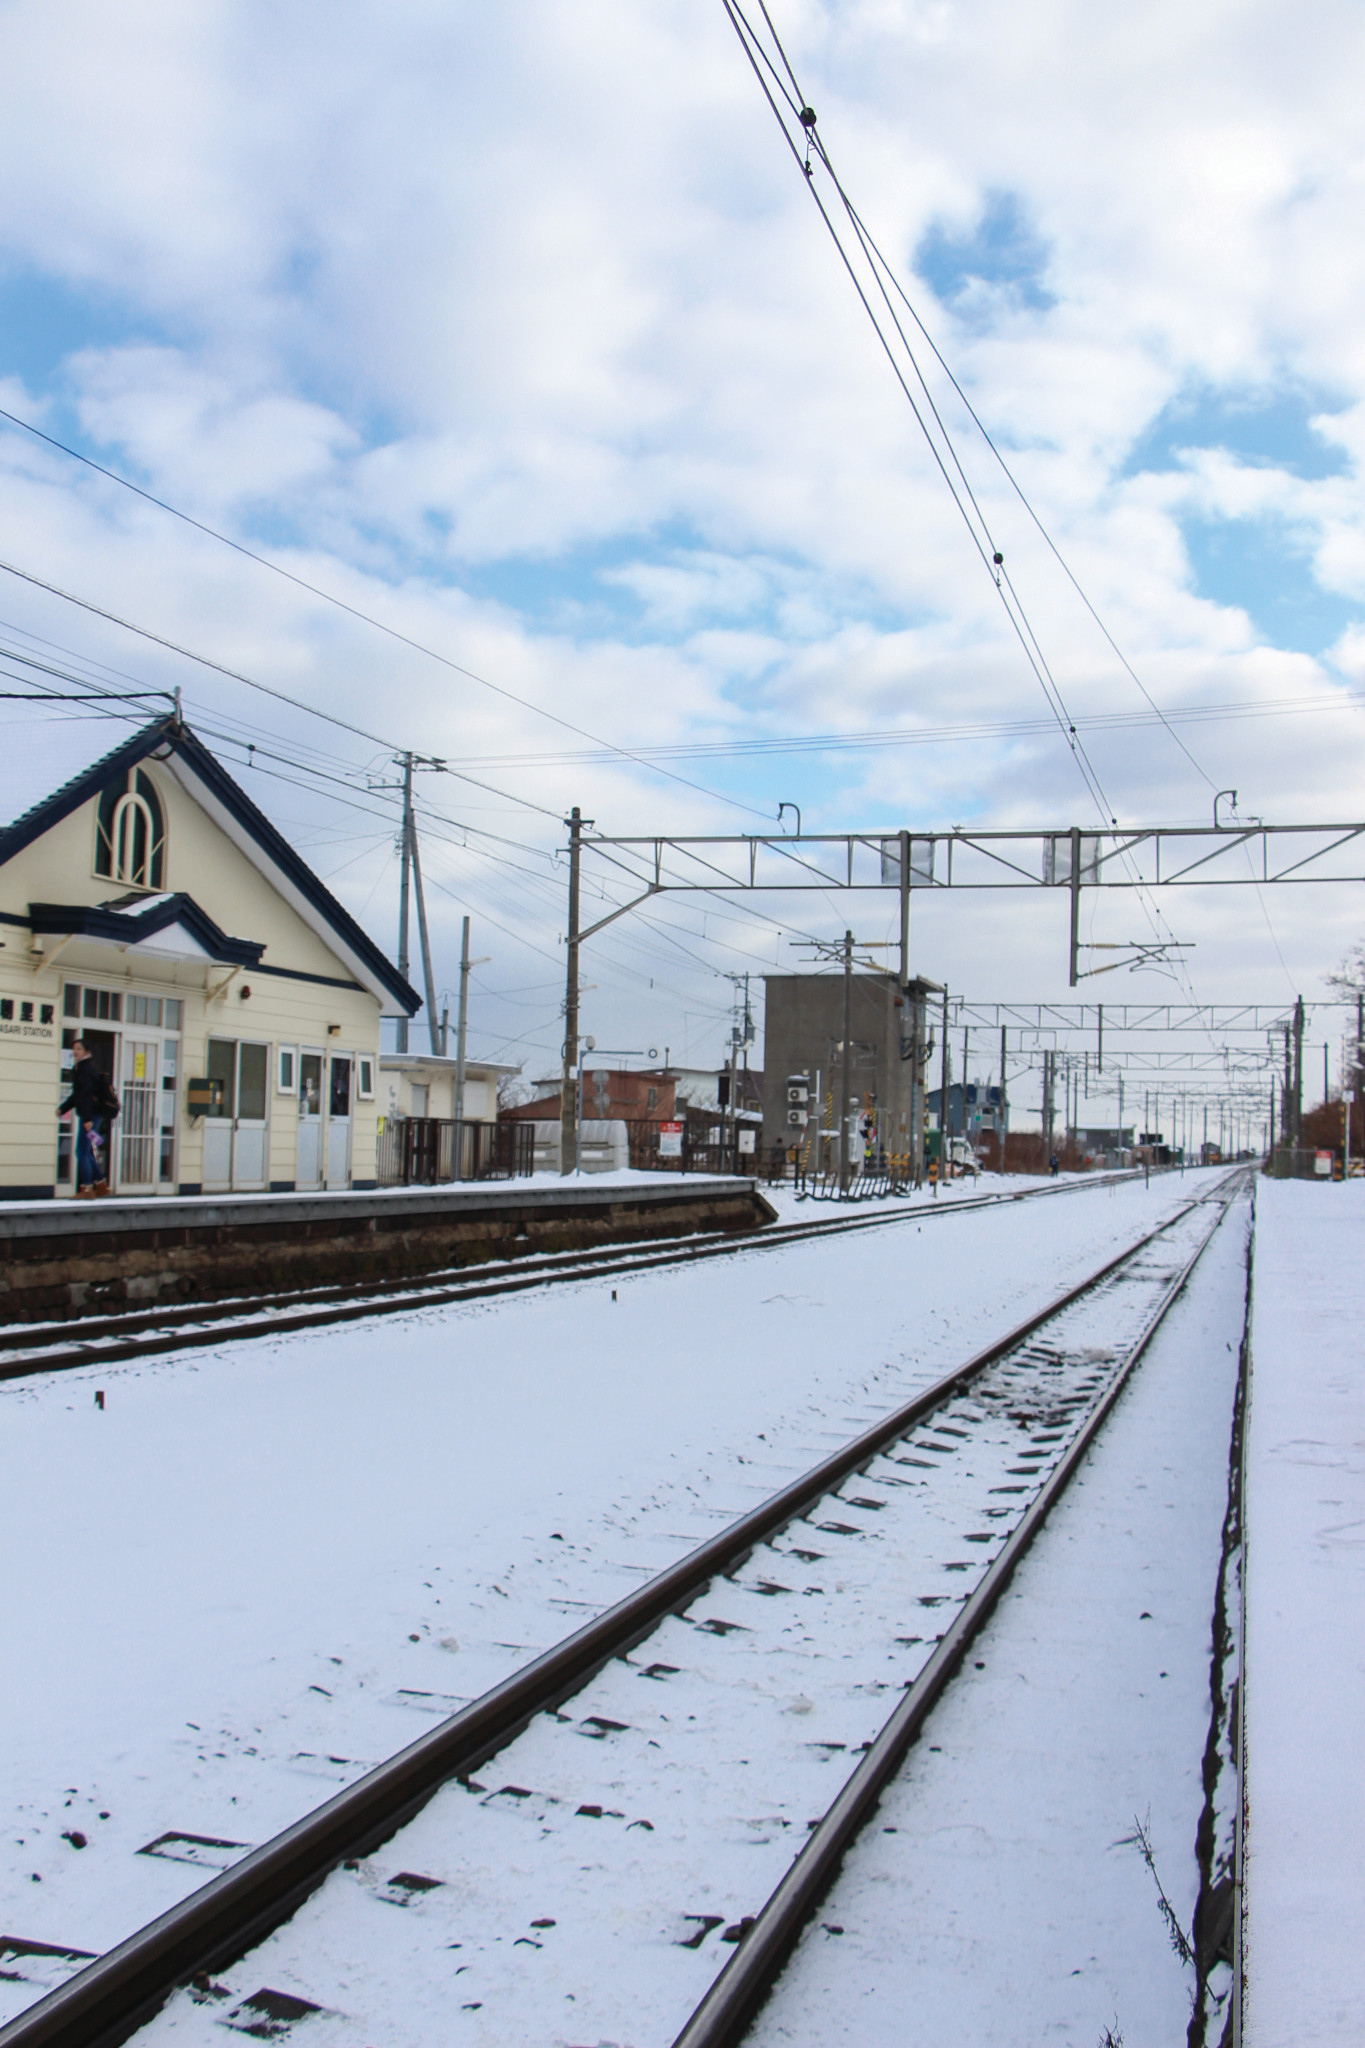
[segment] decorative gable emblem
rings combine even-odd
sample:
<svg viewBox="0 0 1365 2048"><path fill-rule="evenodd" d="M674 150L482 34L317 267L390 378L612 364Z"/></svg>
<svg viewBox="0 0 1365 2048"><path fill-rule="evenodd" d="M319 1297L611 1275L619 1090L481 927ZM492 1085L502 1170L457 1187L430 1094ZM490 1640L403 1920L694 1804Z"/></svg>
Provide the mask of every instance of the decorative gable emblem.
<svg viewBox="0 0 1365 2048"><path fill-rule="evenodd" d="M96 828L95 873L126 885L156 891L163 888L164 852L164 818L160 799L149 775L136 766L106 787L99 798Z"/></svg>

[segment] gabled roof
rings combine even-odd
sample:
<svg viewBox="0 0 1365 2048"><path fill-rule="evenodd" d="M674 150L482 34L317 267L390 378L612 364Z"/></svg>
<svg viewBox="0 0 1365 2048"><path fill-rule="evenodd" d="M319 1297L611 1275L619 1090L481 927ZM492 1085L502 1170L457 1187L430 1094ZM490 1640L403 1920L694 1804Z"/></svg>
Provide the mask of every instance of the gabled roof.
<svg viewBox="0 0 1365 2048"><path fill-rule="evenodd" d="M110 781L153 755L209 815L324 942L345 961L359 982L380 1000L391 1002L411 1017L421 1006L421 998L192 731L171 713L144 728L0 831L0 866L101 792Z"/></svg>
<svg viewBox="0 0 1365 2048"><path fill-rule="evenodd" d="M188 937L196 950L215 962L251 968L257 967L266 948L263 944L231 937L186 893L130 898L98 906L29 904L29 918L32 931L109 940L125 946L141 946L174 928Z"/></svg>

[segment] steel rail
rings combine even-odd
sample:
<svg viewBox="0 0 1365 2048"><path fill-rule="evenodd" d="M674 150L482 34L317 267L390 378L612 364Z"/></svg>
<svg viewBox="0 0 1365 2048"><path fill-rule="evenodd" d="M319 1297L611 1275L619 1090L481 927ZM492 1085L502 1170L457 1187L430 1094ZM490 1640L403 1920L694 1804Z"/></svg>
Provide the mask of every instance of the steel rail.
<svg viewBox="0 0 1365 2048"><path fill-rule="evenodd" d="M0 1332L0 1381L203 1347L239 1339L278 1336L314 1327L478 1299L613 1274L634 1272L875 1228L931 1216L967 1212L1136 1179L1138 1168L1071 1181L1045 1182L1037 1188L982 1195L868 1215L845 1216L731 1232L699 1234L664 1248L647 1240L560 1254L534 1255L489 1278L451 1279L451 1268L415 1282L410 1276L349 1287L342 1285L148 1310L54 1324L14 1325ZM41 1349L57 1343L57 1332L72 1332L66 1348Z"/></svg>
<svg viewBox="0 0 1365 2048"><path fill-rule="evenodd" d="M736 2048L768 1995L810 1917L838 1873L843 1860L888 1785L1051 1512L1080 1467L1135 1370L1226 1216L1240 1188L1219 1195L1222 1213L1166 1291L1116 1377L915 1680L906 1689L897 1706L740 1941L735 1952L674 2041L673 2048Z"/></svg>
<svg viewBox="0 0 1365 2048"><path fill-rule="evenodd" d="M537 1714L558 1708L608 1663L640 1643L668 1615L683 1610L717 1577L736 1570L754 1549L850 1477L1035 1332L1101 1284L1211 1197L1195 1197L1041 1309L584 1626L206 1884L0 2028L0 2048L113 2048L153 2015L177 1986L238 1957L285 1921L342 1861L369 1853L416 1813L445 1782L470 1773L519 1734Z"/></svg>

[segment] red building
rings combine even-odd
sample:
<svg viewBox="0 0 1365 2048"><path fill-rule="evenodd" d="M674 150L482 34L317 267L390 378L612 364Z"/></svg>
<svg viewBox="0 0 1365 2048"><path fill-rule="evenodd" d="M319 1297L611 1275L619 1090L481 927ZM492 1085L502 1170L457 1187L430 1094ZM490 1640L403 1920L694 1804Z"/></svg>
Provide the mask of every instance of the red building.
<svg viewBox="0 0 1365 2048"><path fill-rule="evenodd" d="M673 1120L678 1113L676 1095L677 1077L671 1070L641 1071L588 1067L583 1074L582 1113L585 1120ZM560 1090L556 1090L501 1112L503 1120L557 1121L560 1116Z"/></svg>

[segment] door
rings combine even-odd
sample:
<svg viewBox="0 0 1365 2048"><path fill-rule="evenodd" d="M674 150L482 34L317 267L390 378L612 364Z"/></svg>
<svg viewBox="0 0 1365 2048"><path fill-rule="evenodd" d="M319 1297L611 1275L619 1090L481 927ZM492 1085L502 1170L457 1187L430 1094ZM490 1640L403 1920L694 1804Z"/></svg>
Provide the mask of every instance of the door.
<svg viewBox="0 0 1365 2048"><path fill-rule="evenodd" d="M346 1188L349 1184L351 1120L352 1060L350 1055L333 1054L330 1061L328 1116L326 1139L326 1184L328 1188Z"/></svg>
<svg viewBox="0 0 1365 2048"><path fill-rule="evenodd" d="M204 1125L203 1185L206 1190L228 1190L232 1184L232 1139L236 1100L236 1042L210 1038L207 1047L207 1077L222 1084L221 1105L206 1117Z"/></svg>
<svg viewBox="0 0 1365 2048"><path fill-rule="evenodd" d="M158 1175L160 1089L160 1040L126 1035L122 1040L119 1091L122 1113L116 1124L117 1185L121 1192L150 1194L156 1191Z"/></svg>
<svg viewBox="0 0 1365 2048"><path fill-rule="evenodd" d="M266 1184L268 1130L267 1111L269 1046L261 1043L210 1039L208 1043L207 1076L222 1083L222 1110L205 1121L203 1183L206 1189L258 1190Z"/></svg>
<svg viewBox="0 0 1365 2048"><path fill-rule="evenodd" d="M298 1146L296 1184L299 1189L314 1189L322 1185L322 1053L304 1048L300 1057Z"/></svg>
<svg viewBox="0 0 1365 2048"><path fill-rule="evenodd" d="M258 1189L265 1187L268 1177L268 1130L267 1113L270 1046L264 1043L240 1042L238 1046L237 1101L233 1148L232 1183L234 1189Z"/></svg>

